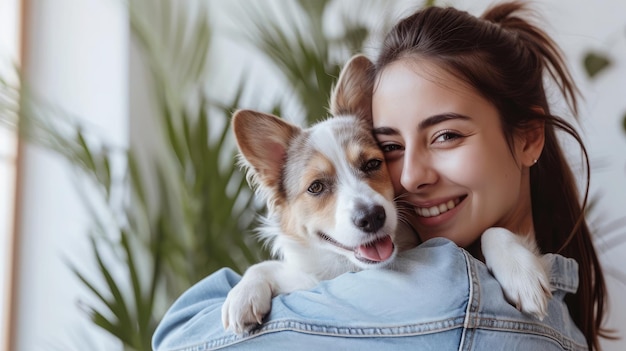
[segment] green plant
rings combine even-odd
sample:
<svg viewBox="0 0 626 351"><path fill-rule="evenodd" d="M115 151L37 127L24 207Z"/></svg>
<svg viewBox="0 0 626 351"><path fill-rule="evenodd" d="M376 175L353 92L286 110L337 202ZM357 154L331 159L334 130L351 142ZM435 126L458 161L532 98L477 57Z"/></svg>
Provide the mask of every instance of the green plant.
<svg viewBox="0 0 626 351"><path fill-rule="evenodd" d="M343 34L335 38L329 37L325 31L325 11L332 1L326 0L313 1L299 0L294 2L292 7L277 13L268 10L258 3L251 3L243 9L244 19L249 25L243 26L244 34L248 41L258 49L287 81L297 100L305 107L306 123L312 123L327 116L327 106L332 85L339 74L341 65L347 57L337 57L337 52L354 53L360 51L368 35L368 28L346 17L343 22L345 25Z"/></svg>

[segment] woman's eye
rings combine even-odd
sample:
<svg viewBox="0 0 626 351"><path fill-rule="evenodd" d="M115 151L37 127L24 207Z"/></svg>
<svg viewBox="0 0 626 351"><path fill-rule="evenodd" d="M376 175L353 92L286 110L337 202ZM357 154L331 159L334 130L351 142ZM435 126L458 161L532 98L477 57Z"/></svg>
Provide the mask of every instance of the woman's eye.
<svg viewBox="0 0 626 351"><path fill-rule="evenodd" d="M438 134L433 142L439 142L437 143L453 141L462 137L462 135L458 133L450 131L444 131Z"/></svg>
<svg viewBox="0 0 626 351"><path fill-rule="evenodd" d="M380 147L383 152L383 153L387 153L397 151L402 149L402 147L400 145L396 144L381 144Z"/></svg>
<svg viewBox="0 0 626 351"><path fill-rule="evenodd" d="M319 181L315 181L308 187L307 191L312 194L315 195L317 195L321 193L324 189L324 185Z"/></svg>
<svg viewBox="0 0 626 351"><path fill-rule="evenodd" d="M361 171L365 172L366 173L380 169L381 165L382 165L382 161L377 159L372 159L368 161L361 167Z"/></svg>

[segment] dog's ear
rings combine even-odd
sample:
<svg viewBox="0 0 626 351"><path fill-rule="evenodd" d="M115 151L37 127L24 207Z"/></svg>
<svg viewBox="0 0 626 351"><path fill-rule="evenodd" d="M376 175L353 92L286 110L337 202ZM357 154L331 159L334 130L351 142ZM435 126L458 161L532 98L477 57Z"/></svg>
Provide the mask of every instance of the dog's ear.
<svg viewBox="0 0 626 351"><path fill-rule="evenodd" d="M248 168L248 178L252 185L260 185L267 188L273 188L279 186L288 146L291 140L302 131L300 127L291 124L275 116L250 110L239 110L234 113L231 123L243 165Z"/></svg>
<svg viewBox="0 0 626 351"><path fill-rule="evenodd" d="M374 76L374 65L368 58L363 55L359 54L352 57L343 68L336 84L332 91L330 105L330 111L332 115L351 114L370 121L372 113L371 111Z"/></svg>

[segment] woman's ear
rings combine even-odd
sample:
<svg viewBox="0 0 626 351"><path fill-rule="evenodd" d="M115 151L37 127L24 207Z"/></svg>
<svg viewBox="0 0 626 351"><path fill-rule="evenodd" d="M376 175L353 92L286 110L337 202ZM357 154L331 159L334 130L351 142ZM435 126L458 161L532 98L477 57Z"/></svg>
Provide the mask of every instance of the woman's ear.
<svg viewBox="0 0 626 351"><path fill-rule="evenodd" d="M540 158L545 142L545 121L537 119L532 121L523 129L519 132L519 155L522 165L528 167L532 167ZM538 107L532 110L544 114L543 109Z"/></svg>

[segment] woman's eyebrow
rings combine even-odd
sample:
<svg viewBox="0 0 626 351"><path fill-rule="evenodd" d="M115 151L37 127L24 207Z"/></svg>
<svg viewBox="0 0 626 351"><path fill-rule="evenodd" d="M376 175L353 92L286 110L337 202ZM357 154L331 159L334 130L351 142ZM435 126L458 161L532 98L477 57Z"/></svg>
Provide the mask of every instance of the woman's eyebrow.
<svg viewBox="0 0 626 351"><path fill-rule="evenodd" d="M397 129L389 127L379 127L373 129L373 134L376 135L398 135L399 133Z"/></svg>
<svg viewBox="0 0 626 351"><path fill-rule="evenodd" d="M418 129L424 129L430 127L448 120L457 119L466 120L470 120L471 118L465 115L460 114L456 113L443 113L428 117L419 123ZM376 135L391 135L391 136L400 134L398 129L390 127L386 127L378 127L373 129L373 134Z"/></svg>
<svg viewBox="0 0 626 351"><path fill-rule="evenodd" d="M449 112L451 113L444 113L431 116L421 121L418 126L418 129L424 129L435 125L442 122L453 119L470 120L471 118L467 116L460 114Z"/></svg>

